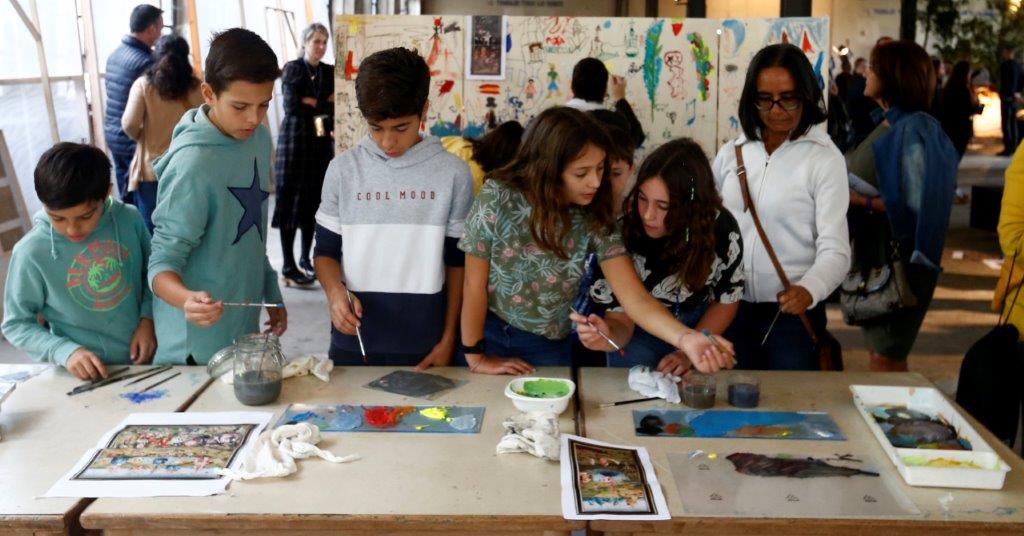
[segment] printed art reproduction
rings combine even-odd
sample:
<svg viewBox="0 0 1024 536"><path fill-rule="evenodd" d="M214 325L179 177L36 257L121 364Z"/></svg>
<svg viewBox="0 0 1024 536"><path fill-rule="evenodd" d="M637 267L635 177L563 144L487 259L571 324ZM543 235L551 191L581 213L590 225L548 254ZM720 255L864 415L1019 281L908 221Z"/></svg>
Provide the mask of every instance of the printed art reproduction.
<svg viewBox="0 0 1024 536"><path fill-rule="evenodd" d="M568 519L669 519L669 513L648 455L645 448L612 445L570 435L562 435L562 494L563 516Z"/></svg>
<svg viewBox="0 0 1024 536"><path fill-rule="evenodd" d="M228 468L256 425L251 424L228 424L224 425L133 425L127 426L117 433L106 447L98 451L86 467L73 478L79 480L140 479L220 479L217 470Z"/></svg>

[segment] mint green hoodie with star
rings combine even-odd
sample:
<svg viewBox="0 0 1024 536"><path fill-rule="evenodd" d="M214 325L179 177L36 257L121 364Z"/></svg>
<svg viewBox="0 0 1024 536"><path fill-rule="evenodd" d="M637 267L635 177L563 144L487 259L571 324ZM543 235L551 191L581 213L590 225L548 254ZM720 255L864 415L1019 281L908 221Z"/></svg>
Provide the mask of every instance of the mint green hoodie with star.
<svg viewBox="0 0 1024 536"><path fill-rule="evenodd" d="M43 210L33 216L34 227L13 248L4 294L3 335L15 346L37 361L50 362L64 366L72 353L82 346L91 351L107 364L130 364L130 341L141 319L152 317L152 298L145 276L150 246L150 236L137 209L108 198L104 203L98 225L85 240L75 243L54 230L47 214ZM39 314L46 320L48 328L36 321Z"/></svg>
<svg viewBox="0 0 1024 536"><path fill-rule="evenodd" d="M153 165L158 178L157 205L153 214L154 229L148 275L150 285L157 274L169 271L180 275L186 287L194 291L206 291L216 300L235 302L265 302L280 303L282 299L275 272L266 256L267 217L270 180L271 139L268 129L261 124L248 139L238 140L222 133L208 118L206 105L187 112L174 129L169 149ZM186 321L183 312L155 296L153 308L159 346L154 362L161 364L184 364L190 355L198 364L205 364L215 352L231 344L237 336L259 331L259 307L226 307L220 320L213 326L201 327Z"/></svg>

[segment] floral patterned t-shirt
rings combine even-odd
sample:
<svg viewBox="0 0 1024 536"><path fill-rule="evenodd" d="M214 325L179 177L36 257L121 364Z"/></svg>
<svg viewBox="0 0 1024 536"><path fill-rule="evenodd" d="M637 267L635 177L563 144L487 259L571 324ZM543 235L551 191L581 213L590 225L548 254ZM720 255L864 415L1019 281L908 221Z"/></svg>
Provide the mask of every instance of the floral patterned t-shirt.
<svg viewBox="0 0 1024 536"><path fill-rule="evenodd" d="M531 235L529 221L531 206L521 191L499 180L485 181L470 210L459 247L464 252L491 262L488 279L488 305L490 310L514 327L554 340L565 338L571 330L570 309L578 290L587 254L596 253L599 262L627 254L617 231L608 235L595 234L588 228L582 211L574 211L571 228L566 238L567 260L540 248Z"/></svg>

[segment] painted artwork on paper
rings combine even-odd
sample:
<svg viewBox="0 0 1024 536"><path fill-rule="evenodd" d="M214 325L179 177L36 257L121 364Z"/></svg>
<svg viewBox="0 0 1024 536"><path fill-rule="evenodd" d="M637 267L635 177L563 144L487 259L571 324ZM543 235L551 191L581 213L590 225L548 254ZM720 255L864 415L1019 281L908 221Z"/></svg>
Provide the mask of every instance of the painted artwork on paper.
<svg viewBox="0 0 1024 536"><path fill-rule="evenodd" d="M858 453L836 453L820 455L768 452L695 453L671 452L667 454L668 462L686 514L715 516L728 515L779 517L877 517L920 514L918 510L900 488L899 479L892 474L884 474L872 459Z"/></svg>
<svg viewBox="0 0 1024 536"><path fill-rule="evenodd" d="M302 422L307 422L315 425L323 432L392 432L470 434L480 433L485 408L480 406L400 406L291 404L277 422L277 426Z"/></svg>
<svg viewBox="0 0 1024 536"><path fill-rule="evenodd" d="M882 429L887 438L894 447L937 450L972 450L972 446L967 439L960 437L956 429L941 415L931 415L902 406L874 407L869 410L872 416Z"/></svg>
<svg viewBox="0 0 1024 536"><path fill-rule="evenodd" d="M455 388L458 384L451 379L435 374L404 370L396 370L370 382L365 387L405 396L430 399L445 391Z"/></svg>
<svg viewBox="0 0 1024 536"><path fill-rule="evenodd" d="M467 41L466 47L469 53L465 54L466 62L465 72L467 80L500 80L504 77L505 63L505 46L506 36L504 30L507 23L502 16L486 15L475 15L467 18L467 27L466 31Z"/></svg>
<svg viewBox="0 0 1024 536"><path fill-rule="evenodd" d="M739 101L745 79L747 67L757 52L769 44L790 43L800 47L807 56L822 88L828 77L829 45L829 19L825 17L793 17L789 18L743 19L726 19L721 21L721 34L719 40L719 57L717 147L740 135L740 124L737 113Z"/></svg>
<svg viewBox="0 0 1024 536"><path fill-rule="evenodd" d="M99 450L85 468L74 476L74 480L115 480L156 479L179 480L214 479L220 478L216 471L228 467L255 427L253 424L230 424L226 425L130 425L117 432L105 448Z"/></svg>
<svg viewBox="0 0 1024 536"><path fill-rule="evenodd" d="M724 438L805 440L820 440L841 441L846 439L828 413L818 412L745 411L725 410L673 410L650 409L632 411L636 436Z"/></svg>
<svg viewBox="0 0 1024 536"><path fill-rule="evenodd" d="M649 478L636 450L628 448L620 448L590 444L569 439L570 461L575 478L575 492L577 512L581 514L615 513L640 515L657 513Z"/></svg>

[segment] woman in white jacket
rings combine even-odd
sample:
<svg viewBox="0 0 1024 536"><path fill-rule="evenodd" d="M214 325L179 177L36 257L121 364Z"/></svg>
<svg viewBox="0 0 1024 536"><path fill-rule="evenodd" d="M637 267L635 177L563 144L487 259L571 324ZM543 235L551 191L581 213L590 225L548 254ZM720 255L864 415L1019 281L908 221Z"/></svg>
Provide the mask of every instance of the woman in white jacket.
<svg viewBox="0 0 1024 536"><path fill-rule="evenodd" d="M824 301L839 285L851 265L846 216L849 194L845 160L820 125L827 118L820 83L804 53L794 45L783 44L766 46L754 57L748 69L738 111L743 133L720 149L712 167L725 205L737 218L744 246L743 259L746 285L738 314L725 336L734 343L740 369L818 370L817 352L798 314L805 312L817 334L824 334L826 323ZM737 174L736 146L740 146L752 201L766 234L792 286L785 290L744 202L742 190Z"/></svg>

